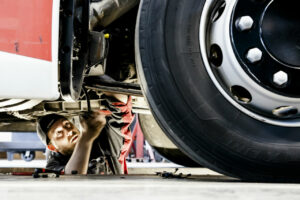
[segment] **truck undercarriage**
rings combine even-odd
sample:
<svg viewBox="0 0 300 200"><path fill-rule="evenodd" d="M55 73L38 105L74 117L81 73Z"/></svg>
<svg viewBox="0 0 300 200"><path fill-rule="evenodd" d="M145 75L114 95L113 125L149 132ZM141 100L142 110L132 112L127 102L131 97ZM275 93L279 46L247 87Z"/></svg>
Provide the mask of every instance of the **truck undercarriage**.
<svg viewBox="0 0 300 200"><path fill-rule="evenodd" d="M4 80L5 73L18 74L13 81L7 79L9 86L0 88L0 112L1 130L33 130L36 118L53 112L68 116L75 116L90 109L102 109L101 96L103 92L133 95L133 112L144 114L152 114L163 131L176 145L182 151L197 163L227 175L248 180L274 181L299 180L300 155L299 118L300 103L297 77L299 73L300 59L299 45L300 38L299 16L293 2L286 3L280 0L266 0L262 1L246 0L185 0L179 1L167 0L163 1L147 0L51 0L52 19L51 40L51 53L48 63L37 61L35 56L27 55L22 52L24 45L30 42L15 41L0 34L0 51L7 52L0 55L0 63L5 65L0 71ZM45 69L35 68L30 69L25 73L17 67L9 69L15 59L27 65L45 65ZM30 85L22 75L35 79L34 72L43 77ZM34 47L44 45L44 36L39 36L39 43L32 43ZM19 8L23 6L20 2L6 2L8 8L14 4ZM3 43L14 48L13 52L3 49ZM32 4L43 6L41 2L32 0ZM7 13L2 17L8 19L11 14ZM21 16L22 10L17 8L17 13ZM43 74L47 66L48 76ZM23 56L31 58L30 63ZM20 56L15 58L9 58L13 55ZM39 85L39 81L48 83Z"/></svg>

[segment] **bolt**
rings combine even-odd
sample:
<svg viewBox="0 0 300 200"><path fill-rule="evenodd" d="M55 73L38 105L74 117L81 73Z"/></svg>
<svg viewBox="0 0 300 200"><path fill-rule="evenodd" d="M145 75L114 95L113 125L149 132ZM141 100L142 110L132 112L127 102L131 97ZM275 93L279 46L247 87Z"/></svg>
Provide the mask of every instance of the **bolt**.
<svg viewBox="0 0 300 200"><path fill-rule="evenodd" d="M282 85L287 83L288 79L288 77L287 73L286 73L282 71L279 71L273 75L273 82L279 86L283 86Z"/></svg>
<svg viewBox="0 0 300 200"><path fill-rule="evenodd" d="M260 61L262 58L262 51L260 49L256 48L254 48L250 49L247 53L246 58L252 63L254 63Z"/></svg>
<svg viewBox="0 0 300 200"><path fill-rule="evenodd" d="M236 22L236 27L240 30L238 31L243 31L250 30L253 26L254 22L252 18L249 16L242 16L244 17L240 17Z"/></svg>

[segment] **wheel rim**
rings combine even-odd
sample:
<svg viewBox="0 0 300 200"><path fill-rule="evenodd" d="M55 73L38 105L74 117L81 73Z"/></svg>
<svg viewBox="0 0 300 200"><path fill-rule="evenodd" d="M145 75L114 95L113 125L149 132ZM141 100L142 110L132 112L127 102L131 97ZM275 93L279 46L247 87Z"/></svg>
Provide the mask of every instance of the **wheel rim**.
<svg viewBox="0 0 300 200"><path fill-rule="evenodd" d="M292 8L292 6L285 6L284 10L277 9L285 3L280 0L276 1L272 0L265 0L261 1L251 0L227 0L221 1L207 0L202 13L199 35L201 51L206 70L214 84L225 98L233 105L245 114L263 122L279 126L294 127L300 126L300 90L297 91L296 77L299 70L299 55L299 49L296 48L298 43L297 36L299 36L299 16L291 14L286 14L278 25L275 22L279 15L282 16L282 12ZM275 32L273 27L279 26L284 30L294 32L293 38L287 35L282 35L283 39L272 42L272 36ZM296 47L290 51L291 58L278 50L278 46L283 46L287 44L290 47ZM294 22L294 26L290 25Z"/></svg>

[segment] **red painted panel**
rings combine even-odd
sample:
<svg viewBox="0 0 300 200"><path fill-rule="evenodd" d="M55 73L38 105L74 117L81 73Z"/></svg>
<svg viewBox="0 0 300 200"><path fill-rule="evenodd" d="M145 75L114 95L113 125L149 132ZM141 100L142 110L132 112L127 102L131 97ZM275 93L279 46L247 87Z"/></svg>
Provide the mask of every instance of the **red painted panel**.
<svg viewBox="0 0 300 200"><path fill-rule="evenodd" d="M52 18L52 12L53 0L0 0L0 51L3 51L16 54L40 59L50 61L52 60L51 49L51 40Z"/></svg>

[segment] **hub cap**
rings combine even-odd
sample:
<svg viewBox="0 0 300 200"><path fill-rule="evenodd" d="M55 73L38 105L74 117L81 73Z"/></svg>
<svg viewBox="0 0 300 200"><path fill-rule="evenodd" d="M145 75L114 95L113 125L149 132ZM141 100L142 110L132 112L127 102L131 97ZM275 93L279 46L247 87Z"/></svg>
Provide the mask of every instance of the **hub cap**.
<svg viewBox="0 0 300 200"><path fill-rule="evenodd" d="M245 72L247 72L250 77L263 87L278 94L293 97L300 97L300 80L299 82L300 74L300 17L293 2L287 3L281 0L274 0L254 1L250 0L242 1L237 1L237 2L232 14L234 19L231 22L231 30L232 44L239 61ZM245 17L246 14L252 19L254 23L250 29L245 31L241 31L237 23L241 18ZM273 75L280 71L284 72L287 78L279 85ZM254 49L255 49L261 52L261 57L253 62L252 61L254 55L246 56Z"/></svg>
<svg viewBox="0 0 300 200"><path fill-rule="evenodd" d="M261 30L262 28L262 36L263 42L271 56L283 63L284 65L298 69L300 68L300 18L299 9L293 1L287 1L277 0L269 3L262 19Z"/></svg>
<svg viewBox="0 0 300 200"><path fill-rule="evenodd" d="M200 46L206 69L212 80L223 96L237 108L246 114L254 118L274 125L295 127L300 125L299 111L300 109L300 41L300 15L297 14L295 3L290 0L286 1L280 0L227 0L221 1L207 0L202 15L200 25Z"/></svg>

